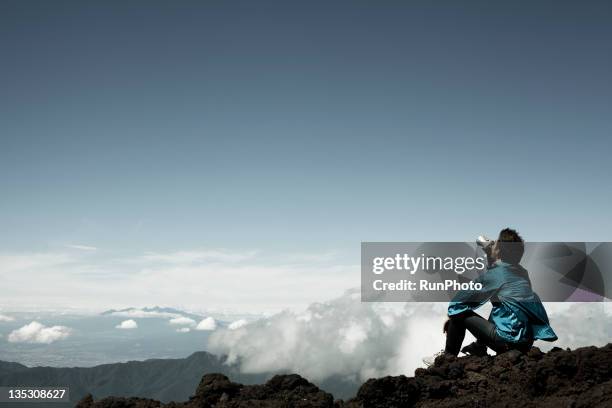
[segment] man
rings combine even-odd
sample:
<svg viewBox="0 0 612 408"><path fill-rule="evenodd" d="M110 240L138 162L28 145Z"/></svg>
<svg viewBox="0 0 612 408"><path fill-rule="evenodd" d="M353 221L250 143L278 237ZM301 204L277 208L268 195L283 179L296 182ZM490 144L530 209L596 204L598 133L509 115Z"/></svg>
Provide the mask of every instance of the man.
<svg viewBox="0 0 612 408"><path fill-rule="evenodd" d="M549 324L548 317L539 297L532 289L528 273L519 263L524 253L524 241L515 230L507 228L501 231L497 240L487 254L493 262L487 271L474 280L482 284L482 290L459 291L448 305L448 320L444 323L443 331L446 335L445 349L434 356L423 360L428 366L434 363L436 357L443 354L458 355L467 329L476 337L477 341L463 348L462 352L475 355L486 355L487 346L497 353L515 349L527 353L535 340L555 341L557 337ZM491 301L493 307L488 321L473 311L488 301Z"/></svg>

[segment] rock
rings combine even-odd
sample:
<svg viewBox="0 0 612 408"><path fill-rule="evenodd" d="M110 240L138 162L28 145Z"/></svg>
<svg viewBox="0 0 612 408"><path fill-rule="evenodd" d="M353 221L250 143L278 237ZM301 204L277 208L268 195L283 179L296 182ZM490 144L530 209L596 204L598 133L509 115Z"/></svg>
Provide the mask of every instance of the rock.
<svg viewBox="0 0 612 408"><path fill-rule="evenodd" d="M414 379L401 376L367 381L360 389L356 397L343 403L342 408L397 407L439 408L482 407L520 407L537 408L584 407L612 408L612 344L601 348L587 347L571 351L557 349L543 354L538 348L525 354L515 351L510 351L494 357L461 357L457 359L440 359L427 369L420 369Z"/></svg>
<svg viewBox="0 0 612 408"><path fill-rule="evenodd" d="M203 406L213 406L218 403L221 399L227 400L238 394L243 385L231 382L224 374L214 373L204 375L199 384L196 390L195 396L192 397L191 400L200 402Z"/></svg>
<svg viewBox="0 0 612 408"><path fill-rule="evenodd" d="M468 371L479 372L487 366L487 359L490 357L484 357L470 356L463 359L464 363L464 371Z"/></svg>
<svg viewBox="0 0 612 408"><path fill-rule="evenodd" d="M358 407L362 405L364 407L375 408L412 406L419 398L420 390L416 383L416 379L403 376L393 377L389 376L377 379L370 379L360 387L356 398L343 406Z"/></svg>
<svg viewBox="0 0 612 408"><path fill-rule="evenodd" d="M161 402L149 399L130 397L131 398L115 397L107 397L95 402L94 402L92 396L88 395L81 400L76 406L76 408L156 408L161 407Z"/></svg>
<svg viewBox="0 0 612 408"><path fill-rule="evenodd" d="M543 354L541 350L537 347L532 347L527 354L529 358L536 360L538 360L542 358Z"/></svg>
<svg viewBox="0 0 612 408"><path fill-rule="evenodd" d="M507 360L510 364L511 365L516 364L522 359L523 355L524 354L517 350L510 350L498 356L498 359L502 359Z"/></svg>
<svg viewBox="0 0 612 408"><path fill-rule="evenodd" d="M512 350L495 357L445 357L437 359L433 367L416 369L415 377L391 376L367 380L360 388L356 396L348 401L333 401L333 397L297 374L275 376L263 385L241 385L220 374L207 374L203 376L193 396L187 402L175 402L164 405L157 401L146 399L109 397L95 401L90 394L78 403L78 408L214 408L385 408L389 407L448 408L497 407L558 408L562 407L585 408L612 408L612 343L602 348L592 347L580 348L572 351L556 348L545 354L535 348L524 354Z"/></svg>

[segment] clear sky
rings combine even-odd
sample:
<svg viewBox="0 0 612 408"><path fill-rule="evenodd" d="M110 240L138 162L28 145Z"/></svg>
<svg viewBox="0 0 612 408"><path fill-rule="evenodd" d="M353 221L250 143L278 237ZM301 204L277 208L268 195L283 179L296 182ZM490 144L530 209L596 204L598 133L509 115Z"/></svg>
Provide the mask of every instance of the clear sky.
<svg viewBox="0 0 612 408"><path fill-rule="evenodd" d="M49 268L34 273L26 261L34 256L67 256L65 251L95 252L94 266L110 274L116 259L202 254L222 250L224 256L282 257L297 254L325 259L332 253L340 264L357 265L360 241L469 240L482 233L492 234L507 225L517 227L528 240L611 240L612 55L612 7L609 2L538 2L262 1L35 2L3 0L0 4L0 241L5 275L21 273L34 279Z"/></svg>

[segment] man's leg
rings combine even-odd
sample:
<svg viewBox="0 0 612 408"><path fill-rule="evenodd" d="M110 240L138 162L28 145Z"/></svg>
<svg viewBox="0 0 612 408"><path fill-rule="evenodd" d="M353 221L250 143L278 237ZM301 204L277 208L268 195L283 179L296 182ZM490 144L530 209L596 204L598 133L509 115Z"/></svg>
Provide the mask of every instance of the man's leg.
<svg viewBox="0 0 612 408"><path fill-rule="evenodd" d="M474 314L473 316L468 316L465 320L465 326L476 339L478 344L488 347L497 352L506 344L500 341L496 334L496 325L490 320L486 320L478 315Z"/></svg>
<svg viewBox="0 0 612 408"><path fill-rule="evenodd" d="M476 341L469 344L461 349L461 353L462 352L469 355L482 356L487 356L487 346L484 341L480 340L476 337ZM493 324L492 315L493 317L492 309L487 320Z"/></svg>
<svg viewBox="0 0 612 408"><path fill-rule="evenodd" d="M445 352L454 355L458 355L465 336L466 328L464 322L464 316L454 316L449 319L446 331L446 337Z"/></svg>
<svg viewBox="0 0 612 408"><path fill-rule="evenodd" d="M495 325L491 322L486 320L474 312L470 311L450 318L447 330L447 334L445 352L455 355L458 355L465 336L466 329L470 331L476 338L478 342L485 344L495 350L497 347L495 343Z"/></svg>

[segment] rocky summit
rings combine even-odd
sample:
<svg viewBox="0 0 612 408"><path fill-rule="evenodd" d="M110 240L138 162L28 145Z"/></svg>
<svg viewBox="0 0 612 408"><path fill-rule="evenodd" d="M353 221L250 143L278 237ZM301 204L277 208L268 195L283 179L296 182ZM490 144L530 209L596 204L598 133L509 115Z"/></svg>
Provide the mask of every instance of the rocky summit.
<svg viewBox="0 0 612 408"><path fill-rule="evenodd" d="M397 407L474 408L494 407L573 408L612 407L612 343L604 347L587 347L574 350L555 348L544 354L537 347L525 354L513 350L494 357L439 357L433 366L426 369L417 369L414 377L392 376L368 380L360 388L356 396L348 401L334 400L331 394L325 392L298 375L277 375L262 385L244 385L232 382L226 376L219 374L205 374L193 396L187 401L164 404L151 399L109 397L95 401L90 395L78 403L77 408L146 408L159 407L240 408L245 407L277 408L378 408Z"/></svg>

